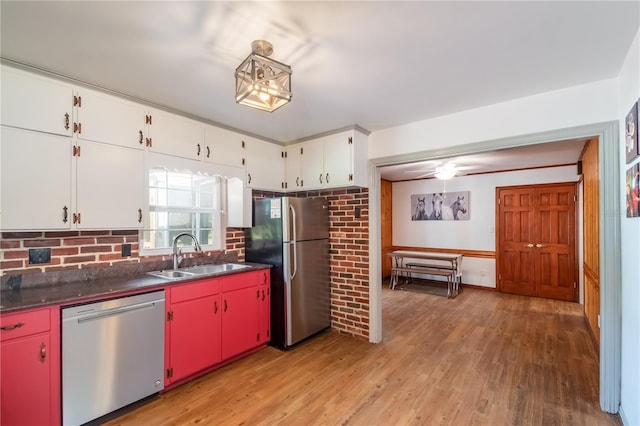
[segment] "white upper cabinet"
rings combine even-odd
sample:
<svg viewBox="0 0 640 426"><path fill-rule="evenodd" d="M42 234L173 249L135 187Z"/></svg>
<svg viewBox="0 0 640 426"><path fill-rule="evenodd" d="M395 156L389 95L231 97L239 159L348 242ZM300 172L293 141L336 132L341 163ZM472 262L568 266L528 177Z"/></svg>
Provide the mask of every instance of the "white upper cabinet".
<svg viewBox="0 0 640 426"><path fill-rule="evenodd" d="M72 206L71 202L72 186L72 139L68 137L2 126L0 141L0 230L62 230L71 228Z"/></svg>
<svg viewBox="0 0 640 426"><path fill-rule="evenodd" d="M301 159L300 152L300 146L296 145L285 147L285 190L292 191L301 190L301 168L300 163Z"/></svg>
<svg viewBox="0 0 640 426"><path fill-rule="evenodd" d="M309 190L321 188L325 186L324 181L324 169L323 165L324 147L324 139L317 139L299 144L300 152L300 190Z"/></svg>
<svg viewBox="0 0 640 426"><path fill-rule="evenodd" d="M204 125L204 140L205 148L203 157L205 161L218 164L222 164L234 167L242 167L245 151L243 147L243 136L237 133L221 128L210 125Z"/></svg>
<svg viewBox="0 0 640 426"><path fill-rule="evenodd" d="M144 151L141 150L91 142L81 142L77 145L80 149L76 159L76 166L77 170L76 185L77 189L75 214L77 219L76 224L77 229L138 229L143 227L144 175Z"/></svg>
<svg viewBox="0 0 640 426"><path fill-rule="evenodd" d="M284 181L284 170L285 166L284 155L284 149L282 146L249 137L245 137L246 179L247 185L254 189L258 189L276 191L283 191Z"/></svg>
<svg viewBox="0 0 640 426"><path fill-rule="evenodd" d="M145 142L150 151L186 158L200 160L205 155L204 136L204 127L202 123L173 114L158 110L151 110L148 114L146 121L148 126L148 130Z"/></svg>
<svg viewBox="0 0 640 426"><path fill-rule="evenodd" d="M145 144L146 116L144 107L117 97L89 90L79 90L74 98L76 105L76 120L74 120L74 130L79 140L84 140L105 143L144 150Z"/></svg>
<svg viewBox="0 0 640 426"><path fill-rule="evenodd" d="M73 119L73 87L65 83L2 65L0 69L1 73L1 121L2 125L67 136L71 136L73 129L72 123Z"/></svg>
<svg viewBox="0 0 640 426"><path fill-rule="evenodd" d="M297 144L289 147L290 150L296 147L300 150L300 186L296 187L289 186L288 190L309 190L327 188L334 188L350 186L367 186L367 136L356 130L348 130Z"/></svg>

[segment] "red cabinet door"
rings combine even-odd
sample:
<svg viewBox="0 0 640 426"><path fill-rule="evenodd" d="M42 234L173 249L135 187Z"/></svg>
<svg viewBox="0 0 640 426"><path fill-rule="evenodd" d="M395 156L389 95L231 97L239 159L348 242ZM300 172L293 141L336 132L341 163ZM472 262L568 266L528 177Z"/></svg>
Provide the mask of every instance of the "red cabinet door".
<svg viewBox="0 0 640 426"><path fill-rule="evenodd" d="M168 345L169 360L166 367L172 372L167 379L168 383L175 382L220 362L220 306L219 297L215 295L173 304L170 307L170 317L168 321L169 332Z"/></svg>
<svg viewBox="0 0 640 426"><path fill-rule="evenodd" d="M228 359L234 356L251 349L259 345L258 316L258 303L260 299L260 292L257 286L246 288L222 293L221 299L222 307L222 360Z"/></svg>
<svg viewBox="0 0 640 426"><path fill-rule="evenodd" d="M52 375L50 358L48 353L51 349L49 332L3 342L1 345L0 370L1 383L0 390L1 415L0 422L3 426L20 425L50 425L59 423L51 409L52 387L51 379Z"/></svg>

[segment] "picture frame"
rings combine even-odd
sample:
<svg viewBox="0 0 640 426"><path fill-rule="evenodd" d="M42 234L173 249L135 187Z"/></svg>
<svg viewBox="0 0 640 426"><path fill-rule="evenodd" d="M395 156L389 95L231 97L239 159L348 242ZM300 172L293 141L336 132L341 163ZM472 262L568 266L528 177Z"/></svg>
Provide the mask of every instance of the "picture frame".
<svg viewBox="0 0 640 426"><path fill-rule="evenodd" d="M627 169L625 182L626 210L626 218L640 217L640 163L636 163Z"/></svg>
<svg viewBox="0 0 640 426"><path fill-rule="evenodd" d="M436 220L469 220L470 215L469 202L469 191L461 191L457 192L420 194L412 194L410 198L411 206L411 221Z"/></svg>
<svg viewBox="0 0 640 426"><path fill-rule="evenodd" d="M640 156L640 149L638 146L638 102L636 102L628 113L625 118L625 149L626 163L628 164L633 161L636 157Z"/></svg>

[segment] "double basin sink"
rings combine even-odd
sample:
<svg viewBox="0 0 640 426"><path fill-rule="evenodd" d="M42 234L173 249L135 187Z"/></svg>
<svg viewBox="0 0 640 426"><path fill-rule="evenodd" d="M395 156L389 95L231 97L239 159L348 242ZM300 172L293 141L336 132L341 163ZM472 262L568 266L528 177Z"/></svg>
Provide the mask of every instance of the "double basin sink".
<svg viewBox="0 0 640 426"><path fill-rule="evenodd" d="M251 267L250 266L241 264L231 263L225 263L223 264L217 264L201 265L178 269L176 270L166 270L150 272L148 274L153 276L170 280L175 280L187 278L193 278L201 276L207 276L219 273L234 271Z"/></svg>

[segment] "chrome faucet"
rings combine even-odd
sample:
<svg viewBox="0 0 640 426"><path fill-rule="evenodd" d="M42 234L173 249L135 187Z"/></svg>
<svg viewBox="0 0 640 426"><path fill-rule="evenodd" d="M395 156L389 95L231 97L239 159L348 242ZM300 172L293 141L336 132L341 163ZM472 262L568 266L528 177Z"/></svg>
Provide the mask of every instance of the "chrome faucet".
<svg viewBox="0 0 640 426"><path fill-rule="evenodd" d="M179 238L183 236L187 236L191 237L194 242L194 248L196 252L202 251L201 247L196 237L192 233L184 232L179 234L174 238L172 247L173 269L177 270L183 258L181 255L181 250L177 246L177 242Z"/></svg>

